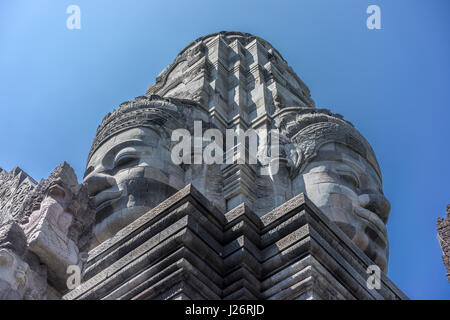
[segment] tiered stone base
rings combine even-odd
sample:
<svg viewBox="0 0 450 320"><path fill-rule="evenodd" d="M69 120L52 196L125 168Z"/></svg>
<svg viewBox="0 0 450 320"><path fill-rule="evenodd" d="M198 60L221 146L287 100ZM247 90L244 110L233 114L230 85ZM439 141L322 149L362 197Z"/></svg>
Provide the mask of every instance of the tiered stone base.
<svg viewBox="0 0 450 320"><path fill-rule="evenodd" d="M84 281L80 286L66 294L64 299L285 299L408 299L383 273L379 290L367 288L367 267L373 263L348 237L303 195L298 196L260 218L243 204L224 214L210 204L208 200L193 187L189 185L120 231L112 238L91 250L85 271Z"/></svg>

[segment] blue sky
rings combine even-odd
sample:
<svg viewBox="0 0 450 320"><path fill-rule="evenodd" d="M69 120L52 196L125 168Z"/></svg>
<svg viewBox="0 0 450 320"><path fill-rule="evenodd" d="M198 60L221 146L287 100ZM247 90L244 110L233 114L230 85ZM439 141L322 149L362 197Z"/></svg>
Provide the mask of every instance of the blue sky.
<svg viewBox="0 0 450 320"><path fill-rule="evenodd" d="M180 50L197 37L222 30L234 30L252 33L266 39L274 45L309 87L317 106L330 108L334 112L342 114L355 125L373 146L381 166L384 178L384 190L392 206L388 229L391 250L388 275L411 299L450 299L450 285L447 281L436 234L436 217L445 215L445 205L450 202L450 150L449 146L450 100L450 1L446 0L366 0L226 1L141 1L92 1L82 0L36 1L2 0L0 4L0 166L7 171L18 165L37 180L47 176L61 161L66 161L82 176L89 149L97 127L104 115L123 102L144 94L159 72L171 62ZM373 3L381 8L381 30L368 30L366 26L366 8ZM73 3L81 8L81 30L66 29L66 8Z"/></svg>

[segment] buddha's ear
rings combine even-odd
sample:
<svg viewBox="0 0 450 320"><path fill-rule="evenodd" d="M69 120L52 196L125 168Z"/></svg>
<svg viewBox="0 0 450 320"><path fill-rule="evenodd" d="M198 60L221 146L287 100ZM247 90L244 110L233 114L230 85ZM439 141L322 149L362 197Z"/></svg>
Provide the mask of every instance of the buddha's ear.
<svg viewBox="0 0 450 320"><path fill-rule="evenodd" d="M14 261L14 257L13 256L9 251L9 250L3 248L1 249L0 250L0 266L5 266L7 267L12 265Z"/></svg>

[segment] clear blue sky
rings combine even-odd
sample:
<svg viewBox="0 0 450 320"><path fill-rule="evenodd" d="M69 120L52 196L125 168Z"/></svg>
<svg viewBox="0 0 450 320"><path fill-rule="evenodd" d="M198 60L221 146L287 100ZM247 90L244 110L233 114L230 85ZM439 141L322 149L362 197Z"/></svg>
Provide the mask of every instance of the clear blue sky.
<svg viewBox="0 0 450 320"><path fill-rule="evenodd" d="M374 147L384 176L384 191L393 206L388 226L391 247L388 276L412 299L450 299L450 285L446 280L436 233L436 217L445 215L445 205L450 202L450 150L449 146L450 100L450 0L356 0L254 1L250 0L204 1L124 1L79 0L39 1L1 0L0 5L0 167L9 170L18 165L37 180L46 177L64 159L82 176L89 149L97 127L104 115L123 102L144 94L159 72L170 63L182 48L197 37L222 30L233 30L249 32L264 38L273 44L310 88L317 105L342 114L358 128ZM366 9L371 3L381 7L382 30L367 30L366 25ZM81 7L81 30L66 29L66 9L71 3Z"/></svg>

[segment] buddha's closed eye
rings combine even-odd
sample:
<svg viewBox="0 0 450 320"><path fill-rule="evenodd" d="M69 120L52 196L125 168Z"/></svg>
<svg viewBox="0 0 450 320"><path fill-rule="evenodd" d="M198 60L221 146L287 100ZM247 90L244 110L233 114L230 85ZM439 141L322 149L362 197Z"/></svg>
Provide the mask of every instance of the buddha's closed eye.
<svg viewBox="0 0 450 320"><path fill-rule="evenodd" d="M358 189L360 188L360 184L358 179L355 174L345 171L337 170L337 172L341 180L347 185L353 188Z"/></svg>

